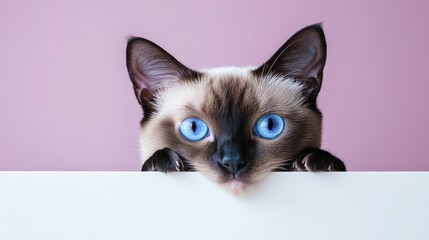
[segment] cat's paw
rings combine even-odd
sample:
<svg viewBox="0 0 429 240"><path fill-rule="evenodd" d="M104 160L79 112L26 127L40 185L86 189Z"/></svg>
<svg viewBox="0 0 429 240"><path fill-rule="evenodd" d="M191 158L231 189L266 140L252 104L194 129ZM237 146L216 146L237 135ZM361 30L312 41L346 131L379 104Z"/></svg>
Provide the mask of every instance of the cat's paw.
<svg viewBox="0 0 429 240"><path fill-rule="evenodd" d="M292 171L309 171L313 172L326 171L346 171L345 164L339 159L330 153L321 149L307 149L298 155L297 159L293 162L292 167Z"/></svg>
<svg viewBox="0 0 429 240"><path fill-rule="evenodd" d="M186 167L184 162L180 156L169 148L165 148L157 151L147 160L145 162L142 167L141 171L154 171L169 172L173 172L186 171Z"/></svg>

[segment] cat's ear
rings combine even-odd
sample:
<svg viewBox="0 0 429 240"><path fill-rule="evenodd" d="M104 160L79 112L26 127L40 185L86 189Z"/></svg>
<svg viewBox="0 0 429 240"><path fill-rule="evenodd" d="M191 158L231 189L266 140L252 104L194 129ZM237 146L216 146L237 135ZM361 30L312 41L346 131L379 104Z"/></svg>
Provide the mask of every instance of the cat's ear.
<svg viewBox="0 0 429 240"><path fill-rule="evenodd" d="M154 109L154 95L161 89L172 86L185 79L196 78L198 77L199 73L186 67L167 52L153 42L143 38L133 37L129 39L126 52L126 60L129 76L133 84L135 94L144 111L144 115L150 114Z"/></svg>
<svg viewBox="0 0 429 240"><path fill-rule="evenodd" d="M303 94L311 101L315 101L322 85L323 71L326 59L326 42L323 30L320 24L316 24L307 27L297 32L265 63L257 69L254 72L262 77L268 74L278 74L289 77L301 82L305 86Z"/></svg>

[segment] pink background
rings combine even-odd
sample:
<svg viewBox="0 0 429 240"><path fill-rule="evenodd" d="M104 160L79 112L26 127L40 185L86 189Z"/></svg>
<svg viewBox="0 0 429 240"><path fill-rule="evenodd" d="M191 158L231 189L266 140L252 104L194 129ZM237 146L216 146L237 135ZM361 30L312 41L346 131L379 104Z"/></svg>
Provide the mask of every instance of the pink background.
<svg viewBox="0 0 429 240"><path fill-rule="evenodd" d="M188 66L194 68L234 65L260 65L292 34L306 25L323 21L328 43L328 57L319 104L324 114L323 147L342 158L350 170L429 170L428 151L429 121L427 92L429 88L428 70L429 46L429 5L427 1L283 1L202 1L112 1L82 1L22 1L2 0L0 4L0 170L139 170L138 153L138 129L141 112L133 93L125 65L125 49L127 37L131 35L146 37L156 42Z"/></svg>

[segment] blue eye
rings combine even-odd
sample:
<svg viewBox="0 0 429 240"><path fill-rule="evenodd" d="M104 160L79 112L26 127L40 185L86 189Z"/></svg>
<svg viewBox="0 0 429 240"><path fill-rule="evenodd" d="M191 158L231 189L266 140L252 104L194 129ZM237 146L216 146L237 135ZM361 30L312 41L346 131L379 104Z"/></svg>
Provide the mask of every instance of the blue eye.
<svg viewBox="0 0 429 240"><path fill-rule="evenodd" d="M209 130L207 125L201 120L197 118L193 117L183 120L180 124L179 129L182 136L187 140L193 142L199 141L206 137L207 137Z"/></svg>
<svg viewBox="0 0 429 240"><path fill-rule="evenodd" d="M257 121L254 128L256 135L262 138L267 139L273 139L280 135L280 134L283 130L285 125L283 118L276 114L269 114L264 116L263 116L257 120Z"/></svg>

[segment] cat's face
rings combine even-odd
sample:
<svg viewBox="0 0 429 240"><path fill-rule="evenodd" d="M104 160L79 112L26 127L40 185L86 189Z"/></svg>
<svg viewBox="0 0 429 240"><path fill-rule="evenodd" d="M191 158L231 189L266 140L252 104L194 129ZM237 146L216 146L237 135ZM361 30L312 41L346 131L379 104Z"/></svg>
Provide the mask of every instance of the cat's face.
<svg viewBox="0 0 429 240"><path fill-rule="evenodd" d="M189 166L233 191L238 192L255 183L271 171L280 169L305 147L319 147L321 138L321 115L316 106L316 98L321 86L323 68L326 57L326 45L322 29L317 24L302 30L289 39L270 60L258 68L222 68L200 71L194 71L187 68L155 44L145 39L134 38L129 41L127 52L127 64L137 98L143 109L144 116L141 122L140 142L141 146L141 158L144 163L157 150L168 148L184 158Z"/></svg>

